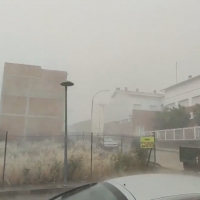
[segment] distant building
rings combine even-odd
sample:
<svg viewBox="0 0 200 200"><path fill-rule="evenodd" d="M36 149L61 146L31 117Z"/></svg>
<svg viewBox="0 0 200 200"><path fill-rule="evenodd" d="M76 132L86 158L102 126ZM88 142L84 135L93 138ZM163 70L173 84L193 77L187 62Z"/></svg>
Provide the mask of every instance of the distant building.
<svg viewBox="0 0 200 200"><path fill-rule="evenodd" d="M91 120L81 121L74 124L70 126L69 127L69 132L82 133L82 132L89 133L93 132L93 134L103 134L104 126L104 109L105 105L103 104L96 104L98 105L94 106L92 118L92 123L91 125Z"/></svg>
<svg viewBox="0 0 200 200"><path fill-rule="evenodd" d="M131 134L138 135L140 135L146 131L151 131L156 130L157 126L156 121L156 111L138 110L133 110L132 113L131 126L131 130L132 130Z"/></svg>
<svg viewBox="0 0 200 200"><path fill-rule="evenodd" d="M132 116L132 110L136 110L159 111L162 110L162 100L164 96L164 94L160 94L155 91L152 93L140 92L137 88L136 91L129 91L126 87L124 91L119 88L118 87L112 96L112 100L111 103L106 106L105 109L105 123L109 123L109 122L129 120Z"/></svg>
<svg viewBox="0 0 200 200"><path fill-rule="evenodd" d="M67 80L67 72L42 69L41 67L37 66L19 64L5 63L3 79L1 99L0 127L0 128L11 133L9 134L22 135L45 135L60 134L62 131L64 120L64 90L60 83Z"/></svg>
<svg viewBox="0 0 200 200"><path fill-rule="evenodd" d="M78 122L70 126L69 125L68 131L69 129L69 134L74 134L72 133L76 134L80 134L84 133L84 132L89 134L90 132L91 134L91 121L89 120L84 121Z"/></svg>
<svg viewBox="0 0 200 200"><path fill-rule="evenodd" d="M159 94L155 91L152 93L147 93L141 92L137 89L136 91L130 91L126 88L123 90L117 88L112 97L112 102L106 106L105 114L105 132L117 132L123 134L134 134L136 135L146 131L150 131L156 129L156 111L160 111L166 106L170 108L174 107L178 107L178 105L185 106L188 112L190 112L192 117L193 107L196 104L200 104L200 75L195 77L189 76L187 80L181 82L171 86L162 90L165 94ZM190 126L194 126L194 121L191 120Z"/></svg>
<svg viewBox="0 0 200 200"><path fill-rule="evenodd" d="M164 106L166 106L170 108L174 107L178 107L179 104L186 107L190 107L195 105L196 104L200 104L200 75L199 75L195 77L189 76L187 80L181 82L164 89L163 90L165 93L165 98L164 96L163 102Z"/></svg>
<svg viewBox="0 0 200 200"><path fill-rule="evenodd" d="M139 135L146 131L151 131L157 129L156 118L157 111L162 111L165 106L170 108L174 107L178 107L179 104L186 107L186 109L191 115L191 119L192 119L193 106L198 103L200 105L200 75L195 77L189 76L187 80L184 81L171 86L161 91L165 93L157 93L154 89L153 93L141 92L137 88L135 91L131 91L127 88L123 89L117 88L116 89L112 96L109 104L101 106L97 105L95 110L94 108L92 127L92 132L96 133L115 134L132 134ZM84 124L87 122L79 123L79 130L86 130ZM195 120L190 120L190 126L195 126L194 121ZM91 126L90 129L86 129L91 131Z"/></svg>
<svg viewBox="0 0 200 200"><path fill-rule="evenodd" d="M154 116L155 112L162 110L162 99L164 98L164 94L160 94L155 91L151 93L144 92L140 92L138 88L136 91L131 91L126 88L123 90L117 88L112 96L110 104L106 105L105 110L105 124L104 129L106 133L121 134L131 135L136 132L143 132L146 128L146 127L150 128L154 127L152 120L148 120L148 117Z"/></svg>

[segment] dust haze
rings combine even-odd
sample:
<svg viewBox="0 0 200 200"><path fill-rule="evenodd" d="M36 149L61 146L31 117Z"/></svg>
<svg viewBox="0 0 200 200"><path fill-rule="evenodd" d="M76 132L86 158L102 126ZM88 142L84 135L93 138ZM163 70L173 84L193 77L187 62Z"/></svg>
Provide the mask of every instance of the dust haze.
<svg viewBox="0 0 200 200"><path fill-rule="evenodd" d="M165 1L154 0L150 1L146 0L139 1L133 0L122 1L122 0L99 1L93 0L73 0L67 1L63 0L55 1L51 0L31 1L20 0L16 1L10 1L2 0L0 10L0 22L1 26L0 37L0 72L3 73L3 67L5 62L39 65L47 69L65 70L69 73L68 79L74 82L75 86L69 90L69 125L90 118L91 99L94 93L101 89L109 89L110 93L102 94L97 101L101 102L110 97L113 91L117 87L127 87L131 89L140 88L140 91L151 92L155 89L160 90L167 86L175 83L175 63L178 62L178 81L184 80L190 75L200 74L200 59L199 55L200 49L200 28L198 20L200 17L200 4L199 0L195 0L191 1L187 0Z"/></svg>

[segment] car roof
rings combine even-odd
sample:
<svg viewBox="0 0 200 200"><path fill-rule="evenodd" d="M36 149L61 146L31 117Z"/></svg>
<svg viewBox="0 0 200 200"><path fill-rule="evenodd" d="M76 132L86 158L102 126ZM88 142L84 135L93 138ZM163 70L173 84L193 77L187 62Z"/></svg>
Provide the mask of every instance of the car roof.
<svg viewBox="0 0 200 200"><path fill-rule="evenodd" d="M110 180L106 182L112 183L116 183L122 186L128 190L136 199L137 200L149 200L161 198L170 196L188 194L194 194L199 193L200 195L200 178L198 177L185 175L169 174L145 174L141 175L136 175L118 178Z"/></svg>

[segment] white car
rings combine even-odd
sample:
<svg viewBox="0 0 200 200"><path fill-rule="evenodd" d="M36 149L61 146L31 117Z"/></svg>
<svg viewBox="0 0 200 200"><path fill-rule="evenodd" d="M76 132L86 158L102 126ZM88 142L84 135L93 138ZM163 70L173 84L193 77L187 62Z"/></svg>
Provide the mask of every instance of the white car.
<svg viewBox="0 0 200 200"><path fill-rule="evenodd" d="M200 200L200 177L182 175L168 174L145 174L143 175L137 175L112 179L104 182L98 183L94 183L85 185L66 192L55 197L49 200L112 200L172 200Z"/></svg>
<svg viewBox="0 0 200 200"><path fill-rule="evenodd" d="M113 139L108 137L104 137L104 140L102 142L102 146L108 148L117 148L118 146L118 142L114 141Z"/></svg>

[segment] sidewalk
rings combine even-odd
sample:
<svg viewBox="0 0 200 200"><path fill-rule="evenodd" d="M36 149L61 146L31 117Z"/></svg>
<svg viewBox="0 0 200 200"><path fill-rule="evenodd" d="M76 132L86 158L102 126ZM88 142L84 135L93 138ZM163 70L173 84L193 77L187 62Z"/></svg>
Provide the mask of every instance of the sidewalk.
<svg viewBox="0 0 200 200"><path fill-rule="evenodd" d="M5 196L10 196L23 195L40 194L48 194L52 193L53 194L57 193L61 193L65 191L69 190L82 185L86 184L86 182L81 181L79 182L68 182L68 186L66 187L61 183L55 183L36 185L25 185L9 187L0 188L0 197Z"/></svg>

